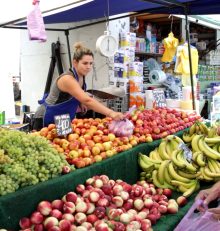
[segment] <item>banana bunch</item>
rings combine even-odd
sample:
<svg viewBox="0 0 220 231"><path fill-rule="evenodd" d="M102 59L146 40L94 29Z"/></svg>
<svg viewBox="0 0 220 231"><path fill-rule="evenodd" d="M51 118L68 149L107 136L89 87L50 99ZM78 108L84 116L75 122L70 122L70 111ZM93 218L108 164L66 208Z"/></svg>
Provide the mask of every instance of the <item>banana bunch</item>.
<svg viewBox="0 0 220 231"><path fill-rule="evenodd" d="M161 160L156 160L152 159L146 155L145 155L141 153L139 153L138 160L139 165L143 171L148 173L153 171L154 169L158 169L160 164L161 164Z"/></svg>
<svg viewBox="0 0 220 231"><path fill-rule="evenodd" d="M180 144L184 143L182 139L179 137L174 135L170 135L161 141L161 142L158 148L158 153L161 160L170 160L172 155L172 152L177 149L180 145Z"/></svg>
<svg viewBox="0 0 220 231"><path fill-rule="evenodd" d="M177 186L180 192L182 192L184 197L188 197L194 193L195 191L199 190L200 186L199 181L197 180L191 180L190 182L186 183L180 182L182 181L172 180L171 182L172 184Z"/></svg>
<svg viewBox="0 0 220 231"><path fill-rule="evenodd" d="M191 143L192 140L196 134L197 133L193 133L191 136L189 131L185 131L182 136L183 141L186 143Z"/></svg>
<svg viewBox="0 0 220 231"><path fill-rule="evenodd" d="M220 160L220 152L218 151L220 143L220 137L214 137L212 138L206 137L203 135L195 135L192 140L191 144L193 152L201 152L208 158L216 160ZM213 148L214 147L216 148Z"/></svg>
<svg viewBox="0 0 220 231"><path fill-rule="evenodd" d="M191 144L193 151L193 160L196 164L196 165L200 167L200 171L199 169L200 174L198 178L199 180L210 181L216 181L220 179L220 137L216 136L216 132L214 132L214 128L210 128L209 132L210 130L214 136L212 137L211 138L210 131L208 136L200 135L195 135L193 139L192 140Z"/></svg>
<svg viewBox="0 0 220 231"><path fill-rule="evenodd" d="M205 123L199 122L198 121L194 123L189 129L189 135L190 137L194 135L192 134L201 134L208 135L209 131L209 129L206 125Z"/></svg>
<svg viewBox="0 0 220 231"><path fill-rule="evenodd" d="M217 136L217 127L213 126L212 125L209 129L207 137L208 136L210 138L212 138L216 136Z"/></svg>
<svg viewBox="0 0 220 231"><path fill-rule="evenodd" d="M188 130L190 131L184 133L182 139L174 135L170 135L163 139L157 148L149 153L149 157L140 153L138 160L140 166L142 170L140 174L140 180L146 180L153 183L157 188L169 188L183 193L183 196L188 197L194 192L198 190L200 186L199 182L200 180L209 181L215 181L220 180L220 136L217 136L216 129L215 127L208 128L204 123L197 122ZM183 145L185 140L189 148L191 144L192 151L191 156L184 150L188 148ZM189 157L190 161L187 161Z"/></svg>
<svg viewBox="0 0 220 231"><path fill-rule="evenodd" d="M197 166L202 167L206 166L206 157L203 152L199 151L195 151L197 152L194 152L192 158L194 162Z"/></svg>
<svg viewBox="0 0 220 231"><path fill-rule="evenodd" d="M158 151L158 148L155 148L154 150L149 153L149 157L154 160L158 160L162 161L162 160Z"/></svg>
<svg viewBox="0 0 220 231"><path fill-rule="evenodd" d="M184 150L182 149L177 149L172 152L171 159L174 165L179 169L183 169L187 171L187 172L196 173L198 169L197 170L197 166L192 164L193 163L188 162L184 155Z"/></svg>
<svg viewBox="0 0 220 231"><path fill-rule="evenodd" d="M152 181L155 186L159 188L169 188L173 190L179 191L183 193L183 196L188 197L194 192L198 190L200 186L197 178L198 174L197 173L191 174L193 173L188 173L182 172L183 174L182 175L176 167L171 160L164 160L160 165L158 170L153 170L152 175ZM192 178L187 178L189 176Z"/></svg>

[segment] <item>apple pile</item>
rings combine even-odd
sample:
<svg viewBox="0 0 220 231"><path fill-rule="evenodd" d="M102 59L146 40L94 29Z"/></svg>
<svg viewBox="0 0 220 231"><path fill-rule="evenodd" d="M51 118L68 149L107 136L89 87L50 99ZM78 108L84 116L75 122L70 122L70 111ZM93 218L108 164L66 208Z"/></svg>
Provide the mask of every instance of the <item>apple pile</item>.
<svg viewBox="0 0 220 231"><path fill-rule="evenodd" d="M172 192L170 189L155 188L155 186L144 181L139 181L135 184L131 185L121 180L113 180L104 175L95 176L86 180L85 184L79 184L76 188L76 192L69 192L60 199L56 199L51 202L47 201L41 201L38 205L36 210L28 217L23 217L19 223L21 230L30 231L41 231L45 230L52 231L84 231L88 230L107 231L116 230L114 231L137 230L148 231L152 230L151 226L156 223L161 216L167 213L173 214L178 212L178 204L174 199L170 199Z"/></svg>
<svg viewBox="0 0 220 231"><path fill-rule="evenodd" d="M138 110L129 116L129 118L133 123L135 127L134 129L134 133L132 133L140 139L138 140L142 140L142 137L146 136L150 134L154 140L166 137L168 135L173 134L188 127L192 126L192 125L196 120L200 120L201 116L194 113L190 113L190 114L183 111L178 111L174 109L164 108L152 108L154 109L146 110Z"/></svg>
<svg viewBox="0 0 220 231"><path fill-rule="evenodd" d="M72 124L73 132L67 135L67 137L58 137L56 131L55 124L51 124L47 127L42 128L39 132L35 132L34 134L43 136L50 140L53 146L61 153L65 153L67 162L70 164L74 164L77 168L81 168L110 157L120 152L130 149L135 146L140 142L138 137L133 135L129 137L117 137L112 133L110 133L108 127L112 119L107 117L103 119L98 118L92 119L93 118L83 119L73 119ZM152 138L150 137L150 138L152 142Z"/></svg>
<svg viewBox="0 0 220 231"><path fill-rule="evenodd" d="M51 124L47 127L42 128L39 132L35 132L34 134L43 136L50 140L52 144L60 153L65 153L68 164L74 164L77 168L81 168L103 160L123 151L130 149L140 143L151 142L156 139L162 138L192 125L194 121L200 119L201 117L195 114L187 114L184 112L178 111L174 109L160 108L147 110L136 110L126 116L134 125L134 133L129 137L118 137L109 131L109 125L113 122L111 118L107 117L103 119L97 118L73 119L71 124L72 126L73 132L66 137L58 137L56 130L55 124Z"/></svg>

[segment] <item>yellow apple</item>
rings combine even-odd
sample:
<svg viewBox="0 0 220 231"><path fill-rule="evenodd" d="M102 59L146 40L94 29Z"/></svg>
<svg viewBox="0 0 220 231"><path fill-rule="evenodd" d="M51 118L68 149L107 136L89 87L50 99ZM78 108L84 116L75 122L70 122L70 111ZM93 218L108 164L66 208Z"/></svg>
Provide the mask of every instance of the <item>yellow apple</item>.
<svg viewBox="0 0 220 231"><path fill-rule="evenodd" d="M78 158L79 156L79 152L75 150L71 150L68 154L68 157L72 159Z"/></svg>
<svg viewBox="0 0 220 231"><path fill-rule="evenodd" d="M115 136L113 133L109 133L108 136L110 141L114 141L116 137Z"/></svg>
<svg viewBox="0 0 220 231"><path fill-rule="evenodd" d="M153 142L153 138L150 136L146 136L146 142Z"/></svg>
<svg viewBox="0 0 220 231"><path fill-rule="evenodd" d="M107 158L108 157L112 157L114 154L113 150L107 150L106 153Z"/></svg>
<svg viewBox="0 0 220 231"><path fill-rule="evenodd" d="M100 152L101 152L99 147L98 146L94 146L93 148L92 146L92 153L94 156L100 154Z"/></svg>
<svg viewBox="0 0 220 231"><path fill-rule="evenodd" d="M67 140L70 142L76 140L78 140L79 136L79 134L75 133L71 133L70 135L69 133Z"/></svg>
<svg viewBox="0 0 220 231"><path fill-rule="evenodd" d="M103 144L105 151L110 150L112 149L112 145L113 146L111 141L106 141L108 142L104 142Z"/></svg>
<svg viewBox="0 0 220 231"><path fill-rule="evenodd" d="M102 161L102 156L100 155L95 155L94 158L95 162L99 162Z"/></svg>
<svg viewBox="0 0 220 231"><path fill-rule="evenodd" d="M99 147L100 151L103 152L105 150L103 144L101 143L96 143L95 146Z"/></svg>

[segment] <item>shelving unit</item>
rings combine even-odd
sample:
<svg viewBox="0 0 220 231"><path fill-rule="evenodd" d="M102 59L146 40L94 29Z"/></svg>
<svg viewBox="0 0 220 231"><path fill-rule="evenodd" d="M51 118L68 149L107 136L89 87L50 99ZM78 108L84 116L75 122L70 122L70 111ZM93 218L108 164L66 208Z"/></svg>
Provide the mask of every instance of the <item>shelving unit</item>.
<svg viewBox="0 0 220 231"><path fill-rule="evenodd" d="M140 56L149 56L158 57L162 57L162 54L156 53L152 53L140 51L136 51L135 54L135 55Z"/></svg>

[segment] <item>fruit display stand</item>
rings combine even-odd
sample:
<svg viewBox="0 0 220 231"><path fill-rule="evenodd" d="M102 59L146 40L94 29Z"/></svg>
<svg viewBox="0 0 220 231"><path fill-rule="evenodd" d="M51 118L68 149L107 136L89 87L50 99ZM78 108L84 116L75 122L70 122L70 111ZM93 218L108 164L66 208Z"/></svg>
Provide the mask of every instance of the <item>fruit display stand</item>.
<svg viewBox="0 0 220 231"><path fill-rule="evenodd" d="M143 143L131 149L121 153L103 161L75 171L65 175L31 186L21 189L16 192L0 197L0 228L5 228L11 230L17 230L19 229L18 225L20 217L29 216L40 201L45 200L50 201L61 197L69 191L74 191L76 186L79 184L83 184L90 176L105 174L114 179L122 179L128 183L132 184L138 181L140 171L138 163L138 154L139 152L147 154L160 144L160 140L157 140L151 143ZM193 194L189 199L187 205L179 209L179 213L162 216L160 220L153 227L154 230L173 230L191 206L194 200L195 194ZM181 137L184 131L181 131L176 134ZM174 199L179 194L174 192L173 195ZM207 187L209 185L202 185L201 188Z"/></svg>

